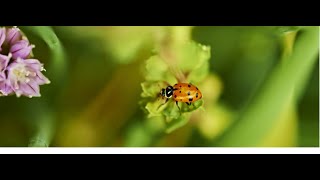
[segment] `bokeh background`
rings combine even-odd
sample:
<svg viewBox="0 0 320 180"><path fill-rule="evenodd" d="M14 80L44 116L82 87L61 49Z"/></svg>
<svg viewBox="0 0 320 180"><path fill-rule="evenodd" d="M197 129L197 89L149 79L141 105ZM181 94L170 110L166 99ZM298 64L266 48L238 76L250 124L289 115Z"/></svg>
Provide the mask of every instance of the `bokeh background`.
<svg viewBox="0 0 320 180"><path fill-rule="evenodd" d="M36 58L43 62L47 70L44 74L50 79L52 84L41 86L41 98L14 97L0 97L0 146L12 147L29 146L74 147L186 147L194 146L215 147L319 147L319 27L255 27L251 26L187 27L95 27L61 26L59 27L20 27L30 40L36 47L33 52ZM211 52L210 63L210 72L202 86L204 97L204 110L193 111L189 122L169 134L160 129L162 121L156 118L149 118L139 103L141 99L141 84L144 80L145 61L153 54L158 42L154 35L169 28L180 28L174 35L177 39L187 37L196 42L210 47ZM48 41L52 36L58 38L58 42L53 43Z"/></svg>

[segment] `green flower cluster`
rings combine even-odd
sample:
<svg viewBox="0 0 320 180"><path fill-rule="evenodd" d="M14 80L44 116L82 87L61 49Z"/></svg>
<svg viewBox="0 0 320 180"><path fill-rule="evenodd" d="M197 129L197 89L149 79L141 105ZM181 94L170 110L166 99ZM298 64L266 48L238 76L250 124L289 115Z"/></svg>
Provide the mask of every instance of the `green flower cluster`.
<svg viewBox="0 0 320 180"><path fill-rule="evenodd" d="M191 83L199 88L200 92L203 81L209 72L210 47L199 44L193 41L190 41L178 46L174 46L167 52L160 52L157 54L150 57L146 62L145 81L141 85L143 90L141 95L142 99L140 103L145 111L148 115L148 118L156 117L160 117L166 122L166 132L171 132L187 123L190 118L190 112L194 111L202 107L205 98L196 101L190 106L185 103L179 103L180 110L176 105L174 100L170 99L167 103L160 107L165 101L165 99L161 97L159 93L162 88L165 88L169 85L173 85L180 82ZM203 94L204 98L207 95Z"/></svg>

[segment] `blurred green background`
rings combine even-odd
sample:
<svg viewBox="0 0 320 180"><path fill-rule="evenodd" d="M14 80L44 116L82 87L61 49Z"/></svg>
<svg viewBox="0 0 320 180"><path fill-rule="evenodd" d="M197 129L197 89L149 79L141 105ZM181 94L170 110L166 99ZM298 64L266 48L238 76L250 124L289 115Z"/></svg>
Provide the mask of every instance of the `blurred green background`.
<svg viewBox="0 0 320 180"><path fill-rule="evenodd" d="M62 26L60 27L48 27L50 33L45 33L40 27L21 27L22 30L36 47L33 52L36 58L43 62L47 70L44 74L50 79L52 84L40 86L42 97L29 99L25 97L17 98L13 96L0 98L1 115L0 120L0 146L9 146L92 147L181 147L199 146L209 147L319 147L319 27L265 27L241 26L183 27L94 27ZM141 99L141 84L144 80L145 61L154 53L154 48L159 45L156 37L169 28L180 28L172 36L178 40L187 37L202 45L211 46L210 72L200 87L204 95L204 110L194 110L188 123L170 133L166 133L160 128L162 121L157 118L148 118L139 103ZM49 43L50 34L57 37L61 43Z"/></svg>

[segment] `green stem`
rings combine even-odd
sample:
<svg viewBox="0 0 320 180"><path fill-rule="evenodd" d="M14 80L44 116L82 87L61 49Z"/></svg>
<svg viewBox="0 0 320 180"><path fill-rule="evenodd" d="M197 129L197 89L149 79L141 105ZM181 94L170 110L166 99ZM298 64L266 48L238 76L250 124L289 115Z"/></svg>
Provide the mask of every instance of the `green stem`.
<svg viewBox="0 0 320 180"><path fill-rule="evenodd" d="M276 121L279 114L290 97L290 92L294 86L301 85L305 79L303 78L305 74L309 74L317 60L318 48L319 48L318 41L319 41L318 34L318 27L311 27L304 30L297 41L295 48L291 56L284 63L280 63L273 73L271 74L269 79L265 82L256 98L252 101L250 106L246 109L240 118L219 140L215 145L222 146L230 146L237 147L244 146L248 147L255 146L263 139L270 130ZM295 93L300 94L302 93L302 88L295 89Z"/></svg>
<svg viewBox="0 0 320 180"><path fill-rule="evenodd" d="M30 138L28 146L31 147L49 147L51 141L54 133L53 134L54 129L53 120L53 116L49 114L46 114L36 119L33 120L39 121L35 124L35 128L36 132L33 137Z"/></svg>
<svg viewBox="0 0 320 180"><path fill-rule="evenodd" d="M52 76L55 79L61 80L64 76L66 71L67 65L66 57L63 46L55 33L51 27L47 26L21 26L23 27L19 27L24 31L28 31L33 34L39 36L48 46L51 52L51 60L50 69L48 69L48 74ZM55 82L53 79L52 83L54 84Z"/></svg>
<svg viewBox="0 0 320 180"><path fill-rule="evenodd" d="M50 50L51 54L51 62L49 66L48 72L48 76L51 82L50 87L51 85L50 91L55 90L57 86L62 86L65 81L65 74L67 68L67 64L63 47L60 41L55 33L51 27L47 26L22 26L21 28L22 30L39 37L47 44ZM50 111L54 107L55 101L55 96L48 96L48 93L47 96L43 96L40 100L35 102L29 110L30 116L34 116L32 122L35 133L29 141L28 147L48 147L51 141L55 127L54 126L55 114ZM32 115L36 113L31 113L34 109L38 110L36 115ZM48 102L52 102L49 105ZM39 104L44 103L46 104Z"/></svg>
<svg viewBox="0 0 320 180"><path fill-rule="evenodd" d="M186 43L190 41L191 41L192 27L184 26L179 26L175 27L168 28L165 34L167 34L157 43L160 44L159 49L159 55L169 67L170 72L175 76L178 82L186 82L186 78L185 75L178 66L176 62L177 58L176 56L176 52Z"/></svg>

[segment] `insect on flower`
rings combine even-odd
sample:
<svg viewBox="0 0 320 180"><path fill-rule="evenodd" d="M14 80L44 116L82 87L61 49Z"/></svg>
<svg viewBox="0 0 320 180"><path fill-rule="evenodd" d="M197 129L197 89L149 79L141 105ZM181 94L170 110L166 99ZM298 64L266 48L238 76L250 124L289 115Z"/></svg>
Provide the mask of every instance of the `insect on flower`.
<svg viewBox="0 0 320 180"><path fill-rule="evenodd" d="M178 104L178 102L182 102L188 104L186 105L190 105L194 102L202 98L202 94L200 90L195 86L190 83L178 83L173 86L168 85L165 89L163 88L162 88L159 94L161 96L167 99L166 100L166 101L158 107L158 109L163 105L167 103L169 99L173 98L172 99L176 102L176 104L180 111L181 110Z"/></svg>

